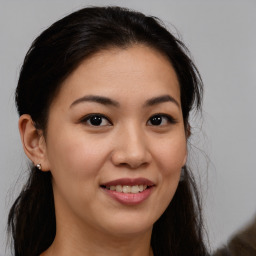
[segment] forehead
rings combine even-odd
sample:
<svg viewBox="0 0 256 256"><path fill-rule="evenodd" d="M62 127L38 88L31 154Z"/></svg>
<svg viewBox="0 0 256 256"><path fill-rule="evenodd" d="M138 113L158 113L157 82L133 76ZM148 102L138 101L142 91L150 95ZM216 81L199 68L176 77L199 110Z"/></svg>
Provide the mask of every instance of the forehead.
<svg viewBox="0 0 256 256"><path fill-rule="evenodd" d="M142 45L135 45L124 49L114 48L101 51L82 61L78 67L69 75L62 85L56 100L60 98L65 102L70 102L70 101L87 94L93 94L102 95L118 99L122 96L127 96L122 99L129 97L138 98L148 97L149 98L154 96L168 93L175 97L177 101L180 101L180 93L178 80L175 72L168 58L158 51L149 47Z"/></svg>

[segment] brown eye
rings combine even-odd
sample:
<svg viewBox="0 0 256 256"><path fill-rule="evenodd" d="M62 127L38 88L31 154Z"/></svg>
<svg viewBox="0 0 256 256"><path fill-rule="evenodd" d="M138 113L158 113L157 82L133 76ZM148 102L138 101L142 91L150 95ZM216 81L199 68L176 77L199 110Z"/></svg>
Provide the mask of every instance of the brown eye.
<svg viewBox="0 0 256 256"><path fill-rule="evenodd" d="M154 126L158 126L167 125L169 123L173 124L176 123L176 120L170 116L165 114L157 114L153 116L149 119L148 124L149 125Z"/></svg>
<svg viewBox="0 0 256 256"><path fill-rule="evenodd" d="M105 117L103 115L97 114L90 114L92 115L88 115L81 121L84 123L88 124L90 126L107 126L111 125L110 121Z"/></svg>
<svg viewBox="0 0 256 256"><path fill-rule="evenodd" d="M155 115L157 116L153 116L150 120L150 123L153 125L157 126L161 125L163 117L162 119L162 116L158 115Z"/></svg>

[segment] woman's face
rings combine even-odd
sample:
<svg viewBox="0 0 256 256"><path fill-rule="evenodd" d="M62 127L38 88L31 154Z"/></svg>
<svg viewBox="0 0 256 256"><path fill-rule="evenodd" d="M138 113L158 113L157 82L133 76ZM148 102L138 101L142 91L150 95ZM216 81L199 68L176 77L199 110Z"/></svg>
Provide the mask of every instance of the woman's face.
<svg viewBox="0 0 256 256"><path fill-rule="evenodd" d="M153 224L162 214L174 196L179 181L181 169L186 160L186 139L181 108L179 84L174 70L167 59L157 51L145 46L138 45L124 49L112 49L100 52L90 58L83 61L78 67L64 82L60 91L50 107L47 130L46 149L47 160L44 164L51 169L56 211L57 225L62 223L75 229L83 227L87 230L92 230L114 235L130 235L151 230Z"/></svg>

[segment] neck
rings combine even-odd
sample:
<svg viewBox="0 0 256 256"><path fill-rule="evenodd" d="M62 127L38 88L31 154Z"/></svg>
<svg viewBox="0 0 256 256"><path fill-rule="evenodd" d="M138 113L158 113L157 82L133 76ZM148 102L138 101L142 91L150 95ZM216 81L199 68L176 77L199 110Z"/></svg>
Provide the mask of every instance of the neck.
<svg viewBox="0 0 256 256"><path fill-rule="evenodd" d="M104 233L104 232L97 230L92 227L86 227L86 229L82 229L80 225L61 225L61 226L57 224L57 230L55 239L53 243L48 250L47 250L40 256L67 256L71 255L82 256L97 256L101 255L108 256L116 256L114 255L123 256L153 256L150 244L152 229L147 230L143 232L134 234L116 234L114 235L109 232Z"/></svg>

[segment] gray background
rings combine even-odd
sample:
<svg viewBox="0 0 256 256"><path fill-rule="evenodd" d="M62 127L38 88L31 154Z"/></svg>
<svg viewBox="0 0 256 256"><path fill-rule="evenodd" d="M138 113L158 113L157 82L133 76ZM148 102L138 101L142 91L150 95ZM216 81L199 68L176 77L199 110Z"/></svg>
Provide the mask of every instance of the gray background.
<svg viewBox="0 0 256 256"><path fill-rule="evenodd" d="M194 134L191 161L194 167L200 175L201 179L205 217L209 238L212 249L216 248L226 241L230 235L250 220L256 214L256 174L255 170L256 120L255 112L256 90L255 70L256 66L256 0L230 1L226 0L218 1L200 0L181 1L163 0L150 0L124 1L120 0L90 1L75 0L49 1L34 1L0 1L0 106L1 116L0 151L1 167L0 190L0 255L7 255L5 235L7 212L25 179L27 162L22 151L18 133L17 124L18 119L14 104L14 93L20 68L25 54L34 38L56 20L77 9L89 5L102 5L111 4L129 7L159 17L164 20L171 30L175 31L173 25L177 28L186 44L190 50L203 78L205 85L205 96L203 118L193 120Z"/></svg>

